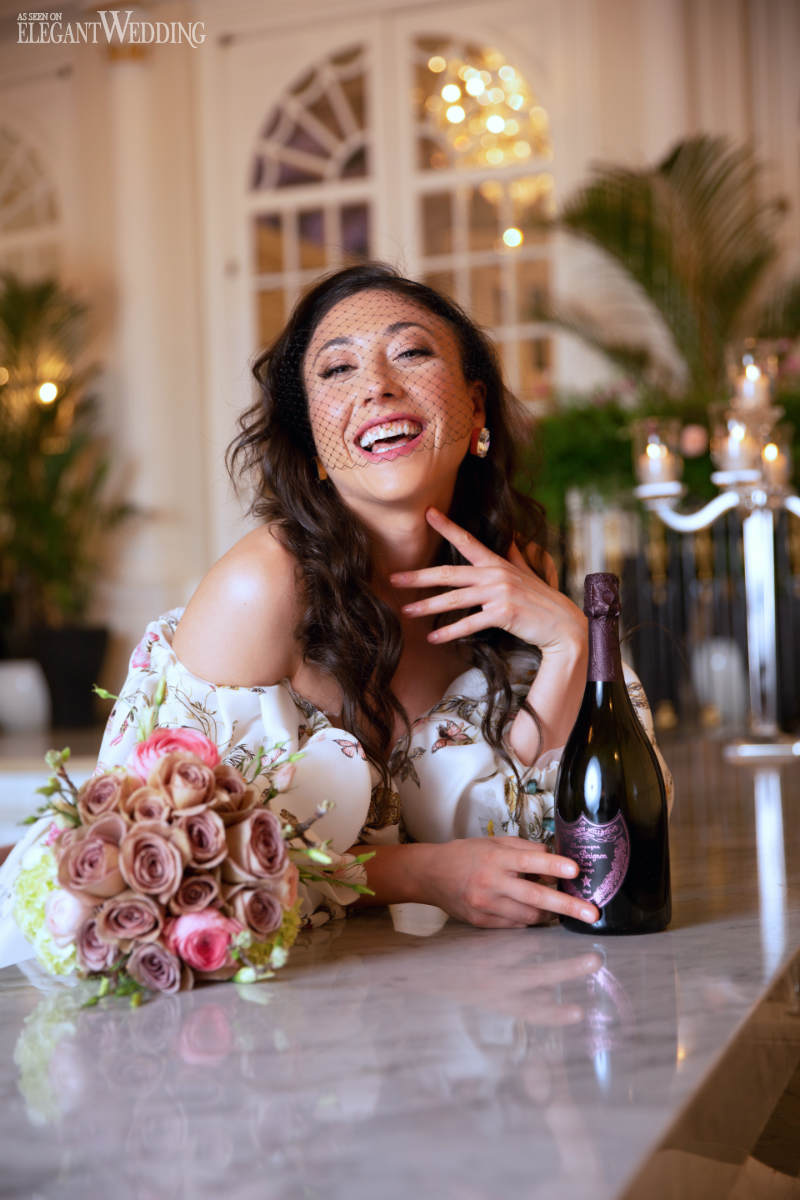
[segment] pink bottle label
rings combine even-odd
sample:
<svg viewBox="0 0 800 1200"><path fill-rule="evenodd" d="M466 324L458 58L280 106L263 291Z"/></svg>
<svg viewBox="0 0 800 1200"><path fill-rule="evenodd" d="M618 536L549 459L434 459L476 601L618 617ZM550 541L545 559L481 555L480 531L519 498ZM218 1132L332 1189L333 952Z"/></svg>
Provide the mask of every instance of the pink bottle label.
<svg viewBox="0 0 800 1200"><path fill-rule="evenodd" d="M592 823L582 814L575 822L566 822L556 812L556 832L558 853L577 862L581 872L576 878L563 881L562 888L574 896L592 902L601 908L610 902L622 886L630 862L630 836L623 816L620 811L610 822L603 824Z"/></svg>

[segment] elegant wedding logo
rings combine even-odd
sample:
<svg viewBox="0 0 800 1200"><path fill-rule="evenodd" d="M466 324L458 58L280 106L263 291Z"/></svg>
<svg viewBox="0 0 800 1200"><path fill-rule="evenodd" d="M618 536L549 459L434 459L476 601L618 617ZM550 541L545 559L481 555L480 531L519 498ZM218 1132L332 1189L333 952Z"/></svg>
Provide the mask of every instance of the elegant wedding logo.
<svg viewBox="0 0 800 1200"><path fill-rule="evenodd" d="M64 21L62 12L55 11L35 12L19 12L18 17L18 44L81 44L94 45L102 43L123 46L145 46L169 44L185 44L195 48L202 45L206 40L205 21L154 21L139 19L133 10L113 10L97 10L97 19Z"/></svg>

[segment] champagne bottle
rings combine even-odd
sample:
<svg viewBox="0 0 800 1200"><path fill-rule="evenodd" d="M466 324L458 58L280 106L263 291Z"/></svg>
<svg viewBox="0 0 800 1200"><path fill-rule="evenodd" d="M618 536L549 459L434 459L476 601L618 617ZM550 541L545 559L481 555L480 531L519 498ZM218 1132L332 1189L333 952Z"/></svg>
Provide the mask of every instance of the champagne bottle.
<svg viewBox="0 0 800 1200"><path fill-rule="evenodd" d="M589 620L589 659L586 688L577 719L564 749L555 790L556 852L577 861L580 869L576 878L558 882L560 889L597 905L602 915L592 926L565 916L560 921L571 930L592 933L642 933L663 930L671 918L667 802L663 778L654 750L636 715L624 682L619 643L619 579L613 574L599 573L586 576L584 610Z"/></svg>

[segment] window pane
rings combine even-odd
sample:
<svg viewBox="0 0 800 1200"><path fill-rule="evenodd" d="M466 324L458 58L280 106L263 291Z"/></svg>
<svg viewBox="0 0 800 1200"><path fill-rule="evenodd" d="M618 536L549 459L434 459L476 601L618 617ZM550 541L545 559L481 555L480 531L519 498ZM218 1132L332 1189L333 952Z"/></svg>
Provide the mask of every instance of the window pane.
<svg viewBox="0 0 800 1200"><path fill-rule="evenodd" d="M367 204L354 204L341 207L341 234L343 254L346 262L359 261L370 257L370 244L369 211Z"/></svg>
<svg viewBox="0 0 800 1200"><path fill-rule="evenodd" d="M470 289L471 293L470 314L479 324L493 326L502 324L502 294L501 271L499 264L472 268L470 275Z"/></svg>
<svg viewBox="0 0 800 1200"><path fill-rule="evenodd" d="M260 345L265 346L270 344L282 329L284 322L284 290L270 290L262 289L257 292L257 335Z"/></svg>
<svg viewBox="0 0 800 1200"><path fill-rule="evenodd" d="M421 136L418 140L418 165L420 169L442 169L450 164L450 156L435 139L427 136Z"/></svg>
<svg viewBox="0 0 800 1200"><path fill-rule="evenodd" d="M257 273L281 272L284 268L283 251L283 244L281 230L281 217L277 214L261 215L255 217L254 228L255 243L254 247L255 269Z"/></svg>
<svg viewBox="0 0 800 1200"><path fill-rule="evenodd" d="M487 182L472 190L469 205L469 245L472 250L485 250L497 248L499 237L499 213L500 185Z"/></svg>
<svg viewBox="0 0 800 1200"><path fill-rule="evenodd" d="M550 265L548 260L517 261L517 289L518 321L525 322L537 319L538 313L547 305L549 298L549 285Z"/></svg>
<svg viewBox="0 0 800 1200"><path fill-rule="evenodd" d="M452 252L452 197L448 192L422 196L422 215L423 251L426 256Z"/></svg>
<svg viewBox="0 0 800 1200"><path fill-rule="evenodd" d="M541 245L548 239L548 233L537 224L552 215L553 191L553 179L549 173L542 173L537 175L512 181L509 187L509 193L511 198L513 224L522 230L526 245Z"/></svg>
<svg viewBox="0 0 800 1200"><path fill-rule="evenodd" d="M528 400L544 396L549 392L549 370L551 358L550 340L546 338L535 338L524 341L520 347L521 376L520 391L522 398Z"/></svg>
<svg viewBox="0 0 800 1200"><path fill-rule="evenodd" d="M298 232L300 256L301 268L326 267L325 232L324 212L321 208L298 213Z"/></svg>

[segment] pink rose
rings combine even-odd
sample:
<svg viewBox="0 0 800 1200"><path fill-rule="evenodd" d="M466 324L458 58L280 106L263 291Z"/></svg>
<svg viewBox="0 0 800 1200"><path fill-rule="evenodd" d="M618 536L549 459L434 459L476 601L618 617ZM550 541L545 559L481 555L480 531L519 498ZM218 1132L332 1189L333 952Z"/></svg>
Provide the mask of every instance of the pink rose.
<svg viewBox="0 0 800 1200"><path fill-rule="evenodd" d="M158 941L136 945L126 964L126 969L129 975L143 987L168 994L191 988L193 983L192 972Z"/></svg>
<svg viewBox="0 0 800 1200"><path fill-rule="evenodd" d="M173 752L161 759L148 776L148 786L162 790L168 795L174 810L198 812L209 805L215 793L215 777L213 771L195 756L182 752Z"/></svg>
<svg viewBox="0 0 800 1200"><path fill-rule="evenodd" d="M252 810L257 802L256 790L245 781L241 774L233 767L226 763L221 763L214 768L215 790L210 806L219 814L226 825L237 819L243 814Z"/></svg>
<svg viewBox="0 0 800 1200"><path fill-rule="evenodd" d="M282 878L288 863L288 854L278 818L269 809L259 808L236 823L227 826L226 831L228 854L222 865L222 875L225 882L240 883L257 880L271 879L277 881Z"/></svg>
<svg viewBox="0 0 800 1200"><path fill-rule="evenodd" d="M92 911L95 903L91 900L62 889L56 889L48 895L45 906L45 923L54 941L58 946L65 947L74 941L79 927Z"/></svg>
<svg viewBox="0 0 800 1200"><path fill-rule="evenodd" d="M227 854L225 827L219 815L215 811L206 810L198 813L191 813L177 817L175 827L185 831L190 845L190 866L201 869L208 869L218 865Z"/></svg>
<svg viewBox="0 0 800 1200"><path fill-rule="evenodd" d="M69 891L86 893L88 897L103 899L123 891L124 884L119 865L119 845L126 826L120 814L107 814L89 825L80 826L64 834L56 844L59 885Z"/></svg>
<svg viewBox="0 0 800 1200"><path fill-rule="evenodd" d="M114 897L108 898L97 913L97 935L105 941L118 944L123 951L127 951L134 940L141 942L154 941L159 935L163 925L163 911L152 897L140 895L128 889Z"/></svg>
<svg viewBox="0 0 800 1200"><path fill-rule="evenodd" d="M91 972L101 972L108 969L114 965L120 956L120 952L117 946L101 939L97 930L97 920L95 916L89 916L78 929L76 939L77 956L79 964L84 971Z"/></svg>
<svg viewBox="0 0 800 1200"><path fill-rule="evenodd" d="M231 906L235 918L250 930L258 938L264 938L278 931L282 925L284 910L277 895L267 887L249 887L245 885L238 885L227 893L226 902Z"/></svg>
<svg viewBox="0 0 800 1200"><path fill-rule="evenodd" d="M201 911L213 904L219 899L220 891L218 872L187 872L174 896L169 901L169 911L176 916Z"/></svg>
<svg viewBox="0 0 800 1200"><path fill-rule="evenodd" d="M127 766L145 782L159 760L168 754L177 751L195 755L211 768L219 764L219 755L216 745L197 730L183 727L179 728L156 728L146 740L137 744L129 755Z"/></svg>
<svg viewBox="0 0 800 1200"><path fill-rule="evenodd" d="M132 826L120 844L119 866L122 877L129 888L136 892L156 896L164 905L177 890L182 878L184 866L189 862L190 854L188 839L183 831L158 822L138 822Z"/></svg>
<svg viewBox="0 0 800 1200"><path fill-rule="evenodd" d="M117 770L93 776L79 788L77 796L77 809L83 824L90 824L110 812L122 810L124 799L140 786L138 778Z"/></svg>
<svg viewBox="0 0 800 1200"><path fill-rule="evenodd" d="M177 955L193 969L202 972L216 971L225 966L235 965L228 955L232 939L242 931L243 927L238 921L225 917L216 909L207 909L202 912L187 914L168 921L165 927L165 942L168 949Z"/></svg>

